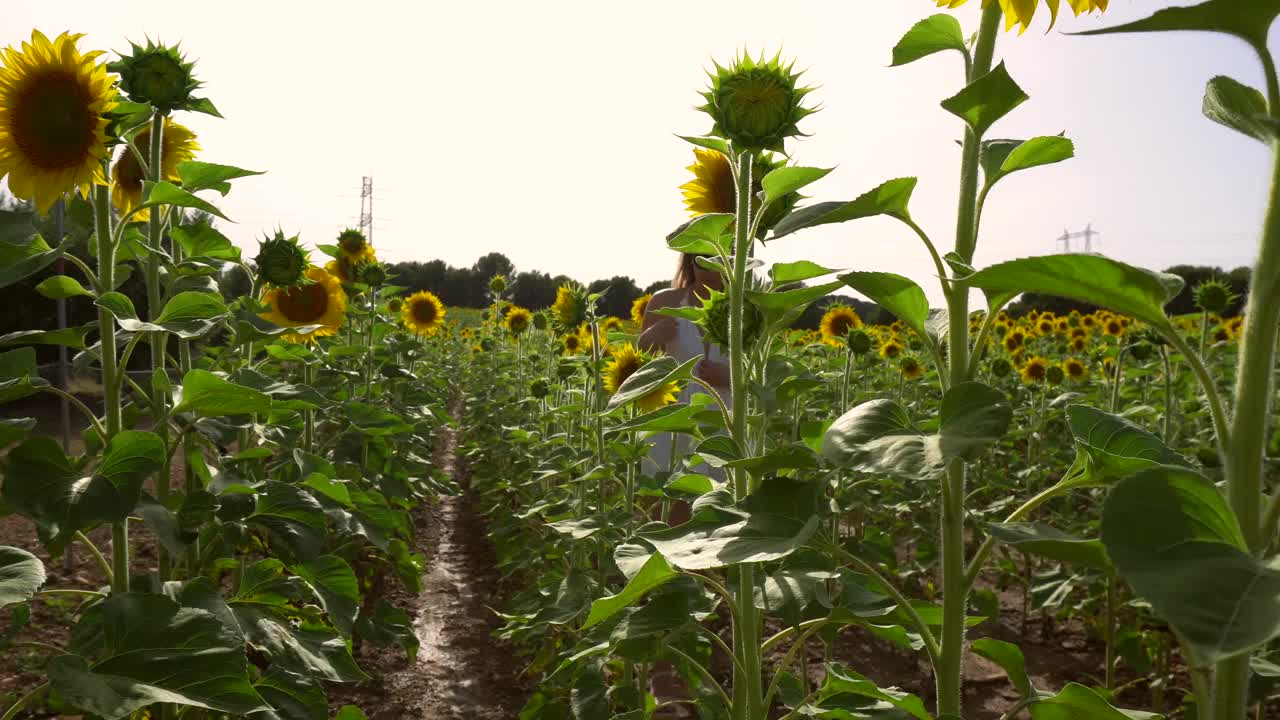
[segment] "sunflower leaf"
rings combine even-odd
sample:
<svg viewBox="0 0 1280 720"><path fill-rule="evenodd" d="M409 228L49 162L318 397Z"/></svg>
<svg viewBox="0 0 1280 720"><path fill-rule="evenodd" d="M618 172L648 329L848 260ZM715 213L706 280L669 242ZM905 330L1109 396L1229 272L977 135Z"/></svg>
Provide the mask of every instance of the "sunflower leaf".
<svg viewBox="0 0 1280 720"><path fill-rule="evenodd" d="M1116 26L1074 33L1080 35L1102 35L1109 34L1178 31L1206 31L1223 33L1239 37L1261 51L1266 51L1268 30L1280 12L1280 0L1209 0L1197 5L1161 9L1146 18Z"/></svg>
<svg viewBox="0 0 1280 720"><path fill-rule="evenodd" d="M891 67L901 66L942 51L953 50L966 54L967 49L959 21L951 14L939 13L919 21L900 39L893 49Z"/></svg>
<svg viewBox="0 0 1280 720"><path fill-rule="evenodd" d="M1269 143L1276 139L1280 128L1269 122L1265 98L1260 91L1226 76L1216 76L1208 82L1203 100L1202 111L1207 118L1262 142Z"/></svg>
<svg viewBox="0 0 1280 720"><path fill-rule="evenodd" d="M833 169L790 166L784 166L771 171L760 180L764 193L764 199L761 209L818 180L830 173Z"/></svg>
<svg viewBox="0 0 1280 720"><path fill-rule="evenodd" d="M263 171L246 170L238 167L193 161L186 161L179 164L177 168L183 189L192 193L207 189L214 189L224 196L231 190L229 180L245 177L264 174Z"/></svg>
<svg viewBox="0 0 1280 720"><path fill-rule="evenodd" d="M975 80L955 95L941 102L943 108L965 121L978 137L982 137L993 124L1029 98L1010 76L1003 61L995 69Z"/></svg>
<svg viewBox="0 0 1280 720"><path fill-rule="evenodd" d="M728 228L734 221L734 215L730 213L714 213L699 216L681 226L667 240L668 248L680 252L707 255L729 254L729 243Z"/></svg>
<svg viewBox="0 0 1280 720"><path fill-rule="evenodd" d="M916 178L909 177L890 180L849 202L831 201L800 208L783 217L774 228L771 241L802 229L880 215L887 215L902 220L909 220L908 204L917 182Z"/></svg>
<svg viewBox="0 0 1280 720"><path fill-rule="evenodd" d="M46 268L65 253L64 244L51 249L40 235L28 236L27 242L21 243L0 242L0 288L8 287Z"/></svg>
<svg viewBox="0 0 1280 720"><path fill-rule="evenodd" d="M135 209L149 208L164 205L189 208L206 212L223 219L230 221L217 207L181 188L169 182L160 182L144 181L144 195L147 199L140 204Z"/></svg>
<svg viewBox="0 0 1280 720"><path fill-rule="evenodd" d="M913 281L903 276L882 272L852 272L839 276L839 280L847 286L888 310L914 331L922 338L929 337L926 325L929 319L929 304L923 289Z"/></svg>
<svg viewBox="0 0 1280 720"><path fill-rule="evenodd" d="M988 190L997 182L1013 172L1056 163L1069 159L1074 156L1074 145L1071 140L1061 136L1038 136L1025 141L1007 140L996 140L983 143L981 155L985 186Z"/></svg>
<svg viewBox="0 0 1280 720"><path fill-rule="evenodd" d="M610 399L606 407L605 414L611 414L632 401L648 396L668 383L691 378L693 368L701 359L700 355L678 365L673 357L664 356L655 359L644 365L627 378Z"/></svg>

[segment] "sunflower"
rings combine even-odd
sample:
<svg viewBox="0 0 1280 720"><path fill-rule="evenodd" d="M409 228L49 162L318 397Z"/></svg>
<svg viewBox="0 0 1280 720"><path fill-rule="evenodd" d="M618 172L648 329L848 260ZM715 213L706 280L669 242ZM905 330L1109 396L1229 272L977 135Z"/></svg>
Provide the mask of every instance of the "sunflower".
<svg viewBox="0 0 1280 720"><path fill-rule="evenodd" d="M123 216L142 202L144 174L137 156L129 147L124 147L112 168L112 203ZM191 130L165 116L161 152L161 179L172 182L179 179L178 164L192 159L200 149ZM151 138L151 127L149 123L133 139L134 146L145 155L149 153ZM143 209L133 216L135 220L146 221L149 217L149 209Z"/></svg>
<svg viewBox="0 0 1280 720"><path fill-rule="evenodd" d="M357 276L357 264L345 256L341 254L336 258L325 265L326 271L337 278L344 283L352 283L356 282Z"/></svg>
<svg viewBox="0 0 1280 720"><path fill-rule="evenodd" d="M820 330L825 341L835 345L842 344L849 331L862 327L862 322L858 315L851 307L841 304L836 304L827 309L820 322Z"/></svg>
<svg viewBox="0 0 1280 720"><path fill-rule="evenodd" d="M263 301L272 308L259 316L281 327L320 326L306 333L288 333L284 338L291 342L308 343L319 337L334 335L343 324L347 303L347 299L339 281L322 268L313 265L305 272L309 283L291 287L275 287L268 290Z"/></svg>
<svg viewBox="0 0 1280 720"><path fill-rule="evenodd" d="M886 359L893 359L898 357L903 352L903 347L897 338L891 338L880 345L879 352L880 356Z"/></svg>
<svg viewBox="0 0 1280 720"><path fill-rule="evenodd" d="M653 358L651 356L637 349L629 342L613 351L611 360L604 367L604 383L606 390L612 394L617 392L628 378ZM675 396L680 390L675 382L666 382L648 394L633 401L635 406L643 412L651 412L675 401Z"/></svg>
<svg viewBox="0 0 1280 720"><path fill-rule="evenodd" d="M581 336L576 333L568 333L563 336L562 343L566 354L575 355L582 351L583 344Z"/></svg>
<svg viewBox="0 0 1280 720"><path fill-rule="evenodd" d="M1020 374L1025 383L1037 383L1044 382L1048 373L1048 363L1043 357L1036 356L1027 359L1020 369Z"/></svg>
<svg viewBox="0 0 1280 720"><path fill-rule="evenodd" d="M530 326L532 322L532 313L527 309L513 305L508 310L503 324L512 335L518 336L524 333Z"/></svg>
<svg viewBox="0 0 1280 720"><path fill-rule="evenodd" d="M1114 337L1122 337L1125 333L1125 326L1120 318L1112 317L1107 319L1103 325L1104 334Z"/></svg>
<svg viewBox="0 0 1280 720"><path fill-rule="evenodd" d="M347 228L338 235L337 242L341 257L344 257L353 264L358 264L376 259L375 251L363 232L357 229Z"/></svg>
<svg viewBox="0 0 1280 720"><path fill-rule="evenodd" d="M1088 369L1081 361L1075 358L1068 358L1063 364L1063 368L1068 378L1074 381L1082 381L1088 378Z"/></svg>
<svg viewBox="0 0 1280 720"><path fill-rule="evenodd" d="M1076 337L1071 339L1069 346L1072 351L1077 352L1082 352L1088 347L1088 341L1086 337Z"/></svg>
<svg viewBox="0 0 1280 720"><path fill-rule="evenodd" d="M623 319L615 316L611 316L605 318L601 323L601 333L607 333L623 329Z"/></svg>
<svg viewBox="0 0 1280 720"><path fill-rule="evenodd" d="M1016 25L1020 26L1019 34L1026 31L1030 26L1041 0L998 0L1006 19L1006 31L1012 28ZM1076 17L1084 13L1090 13L1096 10L1105 13L1110 0L1066 0ZM1061 3L1060 0L1043 0L1051 13L1050 30L1056 22ZM965 4L968 0L937 0L937 7L956 8ZM991 4L992 0L983 0L982 7L986 8Z"/></svg>
<svg viewBox="0 0 1280 720"><path fill-rule="evenodd" d="M645 293L632 302L630 314L632 320L637 323L643 323L648 304L652 297L651 293Z"/></svg>
<svg viewBox="0 0 1280 720"><path fill-rule="evenodd" d="M916 358L910 355L903 355L899 361L899 371L904 379L909 381L913 381L917 380L924 375L925 369Z"/></svg>
<svg viewBox="0 0 1280 720"><path fill-rule="evenodd" d="M93 183L105 184L101 165L109 156L107 132L109 112L116 106L113 79L105 65L95 62L103 53L96 51L82 54L75 45L83 35L63 33L52 41L34 29L30 43L24 42L21 49L5 48L0 56L4 66L0 67L0 178L8 176L10 190L17 198L34 201L38 213L44 214L66 191L77 190L85 196Z"/></svg>
<svg viewBox="0 0 1280 720"><path fill-rule="evenodd" d="M718 151L694 147L695 162L686 168L694 174L694 179L680 186L687 211L693 216L716 213L733 213L736 208L735 189L731 165L727 156Z"/></svg>
<svg viewBox="0 0 1280 720"><path fill-rule="evenodd" d="M1003 346L1006 352L1013 353L1023 346L1025 335L1020 331L1016 330L1007 334L1002 341Z"/></svg>
<svg viewBox="0 0 1280 720"><path fill-rule="evenodd" d="M1091 313L1087 315L1083 315L1080 320L1080 325L1087 330L1089 330L1100 325L1099 320L1096 315Z"/></svg>
<svg viewBox="0 0 1280 720"><path fill-rule="evenodd" d="M1052 317L1043 317L1037 321L1036 326L1037 333L1042 336L1045 336L1053 334L1056 326L1055 321Z"/></svg>
<svg viewBox="0 0 1280 720"><path fill-rule="evenodd" d="M587 295L585 289L576 283L568 282L557 288L556 298L551 307L552 314L558 329L563 332L575 331L586 319L587 303Z"/></svg>
<svg viewBox="0 0 1280 720"><path fill-rule="evenodd" d="M442 326L446 312L444 305L436 295L428 291L423 290L413 294L406 298L401 313L402 321L407 329L419 335L432 335Z"/></svg>

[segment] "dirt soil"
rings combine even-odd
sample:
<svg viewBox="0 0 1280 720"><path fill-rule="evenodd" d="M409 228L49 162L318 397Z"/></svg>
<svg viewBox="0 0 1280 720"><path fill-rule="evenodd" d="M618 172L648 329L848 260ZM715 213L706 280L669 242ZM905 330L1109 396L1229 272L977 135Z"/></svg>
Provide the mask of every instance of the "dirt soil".
<svg viewBox="0 0 1280 720"><path fill-rule="evenodd" d="M490 609L502 606L498 593L500 578L483 520L470 493L466 468L458 463L455 452L457 431L447 427L443 444L437 451L437 462L464 490L462 495L441 498L437 505L424 504L415 515L417 550L429 558L423 593L415 598L400 590L402 597L388 596L388 600L410 611L421 646L412 664L398 649L362 651L356 660L374 679L356 686L335 687L330 698L332 708L348 702L360 706L372 720L412 719L433 720L508 720L517 717L530 691L517 676L520 665L512 662L512 650L501 646L491 633L501 624Z"/></svg>

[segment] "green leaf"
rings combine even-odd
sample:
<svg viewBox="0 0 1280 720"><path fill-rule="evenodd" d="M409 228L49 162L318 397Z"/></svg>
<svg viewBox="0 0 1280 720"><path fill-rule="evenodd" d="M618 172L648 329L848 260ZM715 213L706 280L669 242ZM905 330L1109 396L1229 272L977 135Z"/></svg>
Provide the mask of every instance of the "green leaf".
<svg viewBox="0 0 1280 720"><path fill-rule="evenodd" d="M229 192L231 186L228 180L249 176L265 174L260 171L245 170L237 167L193 161L186 161L178 164L177 170L182 185L185 190L192 193L207 189L214 189L224 196Z"/></svg>
<svg viewBox="0 0 1280 720"><path fill-rule="evenodd" d="M1064 562L1109 572L1113 569L1100 540L1077 538L1042 523L988 523L988 531L993 537L1024 552Z"/></svg>
<svg viewBox="0 0 1280 720"><path fill-rule="evenodd" d="M103 657L92 665L78 655L61 655L48 660L47 671L52 688L72 706L109 720L119 719L154 703L165 703L192 706L241 716L268 708L247 679L247 664L243 639L226 628L220 620L204 610L182 606L160 594L113 594L88 612L102 624Z"/></svg>
<svg viewBox="0 0 1280 720"><path fill-rule="evenodd" d="M671 404L622 423L605 428L606 436L627 432L691 432L698 427L697 416L704 412L705 408L684 404Z"/></svg>
<svg viewBox="0 0 1280 720"><path fill-rule="evenodd" d="M1199 474L1186 468L1156 466L1121 481L1108 495L1102 517L1102 540L1114 565L1138 596L1148 600L1153 610L1180 636L1197 664L1209 664L1250 651L1280 635L1280 571L1249 554L1234 514L1214 484Z"/></svg>
<svg viewBox="0 0 1280 720"><path fill-rule="evenodd" d="M8 287L48 267L64 254L64 246L51 249L40 235L34 235L25 244L0 243L0 288Z"/></svg>
<svg viewBox="0 0 1280 720"><path fill-rule="evenodd" d="M1261 92L1226 76L1218 76L1211 79L1207 84L1202 107L1203 114L1211 120L1267 144L1277 139L1277 126L1270 121L1265 98Z"/></svg>
<svg viewBox="0 0 1280 720"><path fill-rule="evenodd" d="M79 281L64 275L57 275L47 278L36 286L36 290L44 297L52 299L60 299L78 296L92 296L92 292L81 285Z"/></svg>
<svg viewBox="0 0 1280 720"><path fill-rule="evenodd" d="M913 281L903 276L884 272L853 272L838 276L841 282L892 313L922 338L929 337L926 326L929 316L929 303L923 289Z"/></svg>
<svg viewBox="0 0 1280 720"><path fill-rule="evenodd" d="M900 39L893 49L891 67L902 66L938 52L946 50L954 50L966 55L967 49L959 21L951 14L939 13L918 22Z"/></svg>
<svg viewBox="0 0 1280 720"><path fill-rule="evenodd" d="M701 215L686 223L666 240L669 248L678 252L709 255L727 254L729 250L728 228L734 222L734 216L731 212Z"/></svg>
<svg viewBox="0 0 1280 720"><path fill-rule="evenodd" d="M1038 697L1040 693L1034 687L1026 671L1025 660L1022 652L1018 646L993 638L981 638L971 642L970 647L972 652L997 664L1004 670L1011 683L1024 700Z"/></svg>
<svg viewBox="0 0 1280 720"><path fill-rule="evenodd" d="M399 645L405 650L409 663L414 661L420 644L412 618L404 611L393 606L382 598L378 598L371 615L367 606L362 608L357 627L358 636L379 646Z"/></svg>
<svg viewBox="0 0 1280 720"><path fill-rule="evenodd" d="M841 287L842 283L837 280L823 285L799 288L780 292L765 292L747 291L747 300L764 312L774 315L782 315L806 306L810 303L828 295L833 291Z"/></svg>
<svg viewBox="0 0 1280 720"><path fill-rule="evenodd" d="M1134 317L1158 328L1170 328L1163 308L1182 288L1184 282L1179 276L1145 270L1097 255L1077 254L1061 254L1049 256L1022 258L990 266L964 279L968 285L983 290L989 298L1010 298L1022 292L1033 292L1064 297L1093 304Z"/></svg>
<svg viewBox="0 0 1280 720"><path fill-rule="evenodd" d="M27 437L36 426L36 418L0 418L0 450Z"/></svg>
<svg viewBox="0 0 1280 720"><path fill-rule="evenodd" d="M274 539L299 558L313 557L322 551L326 534L325 511L315 498L299 487L276 481L268 481L265 485L265 492L256 495L254 512L246 518L246 522L263 526L271 533Z"/></svg>
<svg viewBox="0 0 1280 720"><path fill-rule="evenodd" d="M187 191L169 182L161 182L143 181L144 187L143 195L147 199L136 208L149 208L164 205L189 208L202 211L229 221L223 213L215 206L199 198Z"/></svg>
<svg viewBox="0 0 1280 720"><path fill-rule="evenodd" d="M198 222L193 224L176 226L171 229L171 235L182 247L187 257L204 257L231 262L239 262L241 258L241 250L215 228L205 222Z"/></svg>
<svg viewBox="0 0 1280 720"><path fill-rule="evenodd" d="M715 486L711 478L705 475L688 473L683 473L672 478L664 485L664 489L669 492L682 493L699 496L711 492Z"/></svg>
<svg viewBox="0 0 1280 720"><path fill-rule="evenodd" d="M253 389L233 384L211 372L194 368L184 376L181 388L181 401L173 408L172 413L190 412L206 417L270 412L273 400L266 394Z"/></svg>
<svg viewBox="0 0 1280 720"><path fill-rule="evenodd" d="M773 229L771 239L776 239L806 228L886 214L901 220L909 220L908 204L917 182L917 178L909 177L890 180L849 202L830 201L800 208L783 217Z"/></svg>
<svg viewBox="0 0 1280 720"><path fill-rule="evenodd" d="M325 691L318 681L304 675L295 673L273 665L261 679L254 685L254 689L272 707L275 717L271 720L328 720L328 703Z"/></svg>
<svg viewBox="0 0 1280 720"><path fill-rule="evenodd" d="M775 263L769 271L774 285L779 286L802 281L836 272L837 271L807 260L801 260L796 262L786 263Z"/></svg>
<svg viewBox="0 0 1280 720"><path fill-rule="evenodd" d="M41 344L62 346L80 350L85 349L85 338L94 326L83 326L52 330L29 330L12 332L0 337L0 346Z"/></svg>
<svg viewBox="0 0 1280 720"><path fill-rule="evenodd" d="M34 596L46 580L45 570L42 562L37 557L22 549L0 545L0 608L12 604L25 602Z"/></svg>
<svg viewBox="0 0 1280 720"><path fill-rule="evenodd" d="M344 638L350 638L359 610L361 596L357 579L350 565L342 558L332 555L324 555L295 566L291 569L312 587L332 621Z"/></svg>
<svg viewBox="0 0 1280 720"><path fill-rule="evenodd" d="M825 677L814 704L819 708L848 713L837 716L854 717L849 711L863 709L878 702L887 704L919 720L933 720L919 696L893 688L881 688L872 680L839 664L830 663L825 666ZM817 714L805 711L805 715Z"/></svg>
<svg viewBox="0 0 1280 720"><path fill-rule="evenodd" d="M668 356L662 356L647 363L627 378L610 399L606 407L606 413L612 412L635 400L648 396L668 383L686 380L690 377L693 368L701 358L696 356L678 366L675 359Z"/></svg>
<svg viewBox="0 0 1280 720"><path fill-rule="evenodd" d="M705 496L694 508L694 518L675 528L642 530L637 533L640 538L654 547L674 566L691 570L715 568L746 562L764 562L783 558L803 546L817 529L819 522L817 512L820 484L782 477L766 477L755 491L739 502L723 506L713 505L715 493Z"/></svg>
<svg viewBox="0 0 1280 720"><path fill-rule="evenodd" d="M1030 706L1031 720L1155 720L1161 716L1149 712L1116 708L1093 689L1076 683L1068 683L1058 694L1035 702Z"/></svg>
<svg viewBox="0 0 1280 720"><path fill-rule="evenodd" d="M943 108L965 121L978 137L982 137L993 124L1029 98L1009 75L1005 65L1002 61L997 67L971 83L955 95L941 102Z"/></svg>
<svg viewBox="0 0 1280 720"><path fill-rule="evenodd" d="M1038 136L1025 141L1007 140L996 140L984 142L982 146L981 162L983 168L985 185L988 189L1001 179L1014 172L1056 163L1066 160L1074 156L1074 145L1072 141L1062 136Z"/></svg>
<svg viewBox="0 0 1280 720"><path fill-rule="evenodd" d="M1167 447L1153 434L1128 420L1085 405L1070 405L1067 409L1067 416L1076 448L1076 458L1063 479L1079 486L1096 485L1120 479L1157 465L1193 466L1188 459Z"/></svg>
<svg viewBox="0 0 1280 720"><path fill-rule="evenodd" d="M835 465L865 472L889 473L907 480L939 478L953 459L973 456L1004 435L1012 419L1012 411L1003 394L981 383L965 382L950 388L943 397L939 432L930 436L914 428L905 409L897 403L886 399L873 400L858 405L835 421L824 435L823 454Z"/></svg>
<svg viewBox="0 0 1280 720"><path fill-rule="evenodd" d="M99 304L111 310L121 328L130 332L170 332L185 340L205 335L230 313L219 296L204 292L184 291L174 296L166 303L159 316L153 322L145 322L128 316L134 312L131 302L127 307L118 299L126 297L117 293L112 293L111 305Z"/></svg>
<svg viewBox="0 0 1280 720"><path fill-rule="evenodd" d="M22 247L27 246L33 239L37 232L35 225L36 217L33 212L26 210L0 210L0 244Z"/></svg>
<svg viewBox="0 0 1280 720"><path fill-rule="evenodd" d="M346 705L341 707L335 716L334 720L369 720L364 712L356 706L352 705Z"/></svg>
<svg viewBox="0 0 1280 720"><path fill-rule="evenodd" d="M0 353L0 379L24 378L30 376L38 376L37 354L34 348L26 347Z"/></svg>
<svg viewBox="0 0 1280 720"><path fill-rule="evenodd" d="M719 138L711 137L681 136L676 136L681 139L696 146L717 151L725 155L729 155L729 147L726 141Z"/></svg>
<svg viewBox="0 0 1280 720"><path fill-rule="evenodd" d="M774 203L829 174L833 169L792 166L784 166L771 171L760 180L764 193L763 206Z"/></svg>
<svg viewBox="0 0 1280 720"><path fill-rule="evenodd" d="M679 572L674 569L659 552L651 555L638 572L618 594L598 599L593 602L587 619L582 629L586 629L609 619L622 610L636 603L647 593L680 576Z"/></svg>
<svg viewBox="0 0 1280 720"><path fill-rule="evenodd" d="M1172 7L1159 10L1147 18L1116 26L1076 33L1082 35L1098 35L1124 33L1177 31L1208 31L1228 34L1241 38L1256 48L1265 51L1268 30L1280 12L1280 0L1251 0L1247 3L1236 0L1209 0L1200 4L1186 7Z"/></svg>

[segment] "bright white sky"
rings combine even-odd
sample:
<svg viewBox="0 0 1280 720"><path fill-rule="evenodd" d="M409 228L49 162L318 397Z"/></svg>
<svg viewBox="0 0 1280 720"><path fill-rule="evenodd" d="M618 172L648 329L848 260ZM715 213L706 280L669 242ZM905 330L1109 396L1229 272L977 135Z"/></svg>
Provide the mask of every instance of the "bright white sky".
<svg viewBox="0 0 1280 720"><path fill-rule="evenodd" d="M265 176L240 181L219 205L237 223L221 229L252 253L256 237L278 224L309 243L328 242L358 218L361 175L374 176L376 248L385 260L434 259L467 266L486 251L503 251L519 267L590 279L628 273L642 285L670 276L675 260L662 238L685 217L678 186L687 179L692 148L673 135L705 133L709 119L695 109L711 58L728 59L739 49L781 48L804 68L824 109L801 124L813 136L790 146L796 163L840 167L808 192L817 200L849 199L891 177L919 175L912 213L944 251L952 246L961 125L937 104L962 86L960 58L952 53L889 69L890 49L914 22L936 11L931 0L859 0L781 3L755 0L621 3L592 1L439 3L229 0L215 4L64 1L4 4L0 11L0 45L19 43L35 26L51 36L63 30L87 33L81 48L126 50L128 39L181 40L225 121L194 114L180 119L199 133L203 160L269 171ZM1259 66L1245 45L1221 36L1164 34L1085 38L1061 34L1139 17L1166 2L1114 0L1106 18L1064 18L1046 36L1047 12L1026 35L1002 34L997 52L1032 99L995 127L995 136L1018 137L1066 132L1078 146L1075 160L1006 179L989 200L976 264L1055 251L1055 237L1090 223L1102 234L1099 250L1122 260L1154 267L1193 262L1231 267L1252 262L1266 191L1268 161L1265 147L1200 116L1204 82L1223 73L1261 87ZM939 301L931 265L918 241L896 221L877 219L810 231L772 244L761 254L766 261L813 260L833 267L894 271L917 279ZM967 33L976 29L976 0L958 14Z"/></svg>

